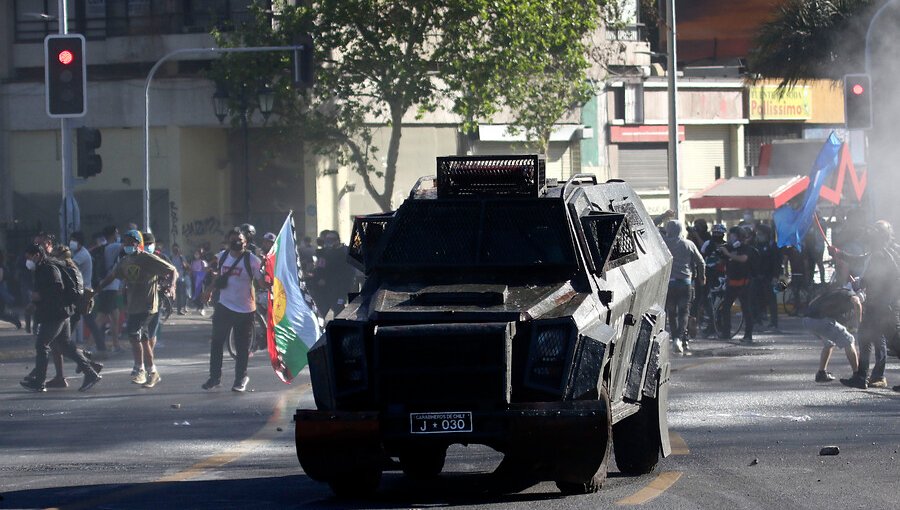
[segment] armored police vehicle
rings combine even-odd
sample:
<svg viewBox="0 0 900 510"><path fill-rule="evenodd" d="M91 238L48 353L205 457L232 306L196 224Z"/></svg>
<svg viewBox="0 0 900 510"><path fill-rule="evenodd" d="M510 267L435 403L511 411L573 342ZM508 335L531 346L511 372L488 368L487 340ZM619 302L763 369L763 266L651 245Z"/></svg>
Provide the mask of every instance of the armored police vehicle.
<svg viewBox="0 0 900 510"><path fill-rule="evenodd" d="M544 160L536 156L438 157L436 177L422 178L395 212L356 218L349 256L366 275L365 283L308 353L316 409L299 409L295 415L296 450L301 465L310 478L328 483L338 496L361 496L376 490L384 469L396 458L407 477L422 479L440 474L450 444L483 444L505 454L492 479L501 490L515 491L541 480L553 480L563 493L595 492L605 479L611 451L621 472L632 474L648 473L669 450L666 414L669 360L664 308L672 257L637 194L625 182L598 183L594 176L578 175L563 183L545 179Z"/></svg>

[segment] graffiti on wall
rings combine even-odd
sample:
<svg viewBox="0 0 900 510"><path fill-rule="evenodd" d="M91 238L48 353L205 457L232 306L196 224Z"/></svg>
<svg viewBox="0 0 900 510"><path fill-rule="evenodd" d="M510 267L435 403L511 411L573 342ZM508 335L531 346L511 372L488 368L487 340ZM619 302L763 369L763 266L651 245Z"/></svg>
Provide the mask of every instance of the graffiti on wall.
<svg viewBox="0 0 900 510"><path fill-rule="evenodd" d="M176 241L178 237L179 214L179 210L177 205L174 201L170 201L169 205L170 211L170 216L171 236L172 242Z"/></svg>
<svg viewBox="0 0 900 510"><path fill-rule="evenodd" d="M216 240L221 239L224 235L224 230L220 219L214 216L210 216L206 218L187 222L182 226L181 230L186 244L192 246L212 238Z"/></svg>

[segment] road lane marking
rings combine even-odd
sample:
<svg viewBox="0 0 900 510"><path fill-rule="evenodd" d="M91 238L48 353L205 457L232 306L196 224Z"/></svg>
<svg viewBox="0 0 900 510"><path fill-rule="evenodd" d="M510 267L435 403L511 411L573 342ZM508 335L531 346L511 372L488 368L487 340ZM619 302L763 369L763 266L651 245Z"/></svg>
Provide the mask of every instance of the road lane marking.
<svg viewBox="0 0 900 510"><path fill-rule="evenodd" d="M682 437L676 432L670 430L669 436L671 451L671 455L688 455L690 451L686 443Z"/></svg>
<svg viewBox="0 0 900 510"><path fill-rule="evenodd" d="M120 501L125 498L137 496L153 491L158 483L182 482L196 478L213 469L221 467L242 457L257 447L275 438L279 434L273 431L275 425L285 413L289 402L293 402L311 387L311 383L307 383L290 390L280 395L272 414L265 424L249 438L239 442L237 446L225 452L212 455L205 458L185 469L169 475L164 476L153 481L92 498L84 501L57 507L50 507L43 510L79 510L91 508Z"/></svg>
<svg viewBox="0 0 900 510"><path fill-rule="evenodd" d="M655 499L677 482L682 477L683 473L679 471L669 471L661 473L645 487L630 496L617 501L615 505L622 506L640 505Z"/></svg>

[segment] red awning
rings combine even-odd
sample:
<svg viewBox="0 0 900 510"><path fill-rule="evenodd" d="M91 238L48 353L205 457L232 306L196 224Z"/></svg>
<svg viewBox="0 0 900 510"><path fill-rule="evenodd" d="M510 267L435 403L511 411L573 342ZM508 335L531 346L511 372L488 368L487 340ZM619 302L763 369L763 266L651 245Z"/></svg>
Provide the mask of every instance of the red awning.
<svg viewBox="0 0 900 510"><path fill-rule="evenodd" d="M737 177L729 179L719 179L713 185L690 198L689 201L691 208L753 209L774 210L805 191L809 182L809 178L805 176L755 176L751 177Z"/></svg>

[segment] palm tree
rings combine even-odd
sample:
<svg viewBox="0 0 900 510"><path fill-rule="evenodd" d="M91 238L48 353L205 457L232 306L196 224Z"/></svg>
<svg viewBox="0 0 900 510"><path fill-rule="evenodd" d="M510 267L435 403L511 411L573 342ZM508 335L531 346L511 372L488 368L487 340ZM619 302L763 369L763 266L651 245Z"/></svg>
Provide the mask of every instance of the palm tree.
<svg viewBox="0 0 900 510"><path fill-rule="evenodd" d="M784 0L771 19L762 25L758 31L754 43L755 49L750 53L749 72L766 77L781 77L780 87L790 87L798 82L813 79L840 79L845 74L863 72L866 28L873 12L872 8L882 0Z"/></svg>

